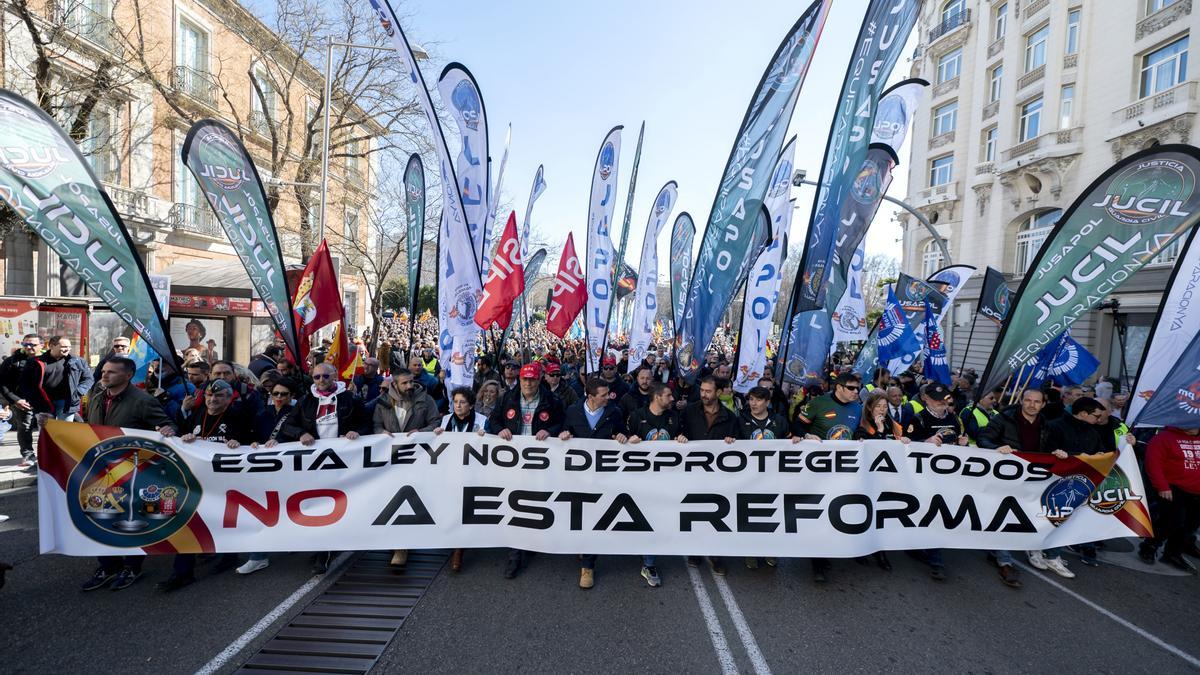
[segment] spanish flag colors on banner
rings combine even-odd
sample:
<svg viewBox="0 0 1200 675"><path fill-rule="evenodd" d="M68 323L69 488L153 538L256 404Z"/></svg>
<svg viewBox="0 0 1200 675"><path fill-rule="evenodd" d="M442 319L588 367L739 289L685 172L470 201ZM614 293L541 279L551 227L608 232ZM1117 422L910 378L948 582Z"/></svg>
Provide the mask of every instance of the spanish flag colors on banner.
<svg viewBox="0 0 1200 675"><path fill-rule="evenodd" d="M1153 537L1151 518L1145 500L1131 500L1123 498L1130 488L1129 478L1117 464L1120 452L1098 454L1069 456L1063 459L1054 457L1054 463L1050 468L1050 472L1067 480L1078 480L1082 489L1089 490L1091 507L1101 513L1110 513L1139 537ZM1048 455L1018 452L1014 455L1028 461L1044 461Z"/></svg>

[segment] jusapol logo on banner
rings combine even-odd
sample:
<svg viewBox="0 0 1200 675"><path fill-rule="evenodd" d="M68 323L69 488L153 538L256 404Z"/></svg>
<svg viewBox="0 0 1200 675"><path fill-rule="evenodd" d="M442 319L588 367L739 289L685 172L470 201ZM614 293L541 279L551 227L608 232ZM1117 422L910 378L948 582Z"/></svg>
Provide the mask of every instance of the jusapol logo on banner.
<svg viewBox="0 0 1200 675"><path fill-rule="evenodd" d="M384 435L232 451L220 444L157 438L151 433L52 421L39 442L39 514L44 551L86 556L126 553L278 551L507 546L556 553L854 556L874 551L940 547L978 549L1040 549L1108 538L1150 535L1138 470L1131 451L1059 461L1049 455L1001 455L992 451L892 442L755 440L735 443L662 441L623 445L613 441L512 439L456 433L392 438Z"/></svg>

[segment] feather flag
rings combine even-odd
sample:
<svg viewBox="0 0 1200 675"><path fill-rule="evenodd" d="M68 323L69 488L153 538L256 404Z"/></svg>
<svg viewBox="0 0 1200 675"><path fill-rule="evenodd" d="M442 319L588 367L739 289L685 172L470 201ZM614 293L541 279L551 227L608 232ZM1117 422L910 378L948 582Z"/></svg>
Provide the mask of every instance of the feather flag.
<svg viewBox="0 0 1200 675"><path fill-rule="evenodd" d="M951 382L951 376L945 346L942 340L934 312L927 298L924 302L925 347L924 351L923 372L926 380L941 383L949 386Z"/></svg>

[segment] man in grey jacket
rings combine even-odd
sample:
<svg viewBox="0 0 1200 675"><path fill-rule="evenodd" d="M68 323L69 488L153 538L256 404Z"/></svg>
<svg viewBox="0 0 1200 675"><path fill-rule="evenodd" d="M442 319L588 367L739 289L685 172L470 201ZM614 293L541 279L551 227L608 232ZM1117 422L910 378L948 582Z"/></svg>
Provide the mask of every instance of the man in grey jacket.
<svg viewBox="0 0 1200 675"><path fill-rule="evenodd" d="M415 384L412 371L403 368L392 372L391 386L377 399L373 420L373 433L411 433L423 431L433 431L439 427L441 419L436 402L420 385ZM394 550L390 565L403 568L407 562L408 550Z"/></svg>

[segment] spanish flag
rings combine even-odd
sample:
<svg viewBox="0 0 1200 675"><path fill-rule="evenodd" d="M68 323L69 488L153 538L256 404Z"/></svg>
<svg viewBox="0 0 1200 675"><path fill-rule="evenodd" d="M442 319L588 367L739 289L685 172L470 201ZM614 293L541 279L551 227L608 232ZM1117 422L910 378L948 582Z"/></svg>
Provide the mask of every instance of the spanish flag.
<svg viewBox="0 0 1200 675"><path fill-rule="evenodd" d="M1120 452L1116 452L1069 456L1062 459L1042 453L1017 452L1015 456L1032 463L1045 464L1048 459L1052 462L1049 469L1053 475L1060 476L1083 475L1098 489L1116 467ZM1139 501L1126 501L1121 509L1112 514L1137 536L1145 538L1153 536L1151 519L1145 500Z"/></svg>

